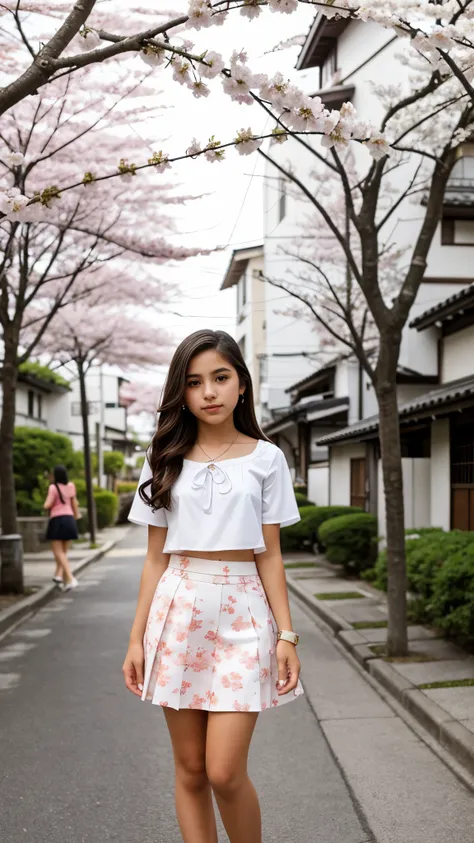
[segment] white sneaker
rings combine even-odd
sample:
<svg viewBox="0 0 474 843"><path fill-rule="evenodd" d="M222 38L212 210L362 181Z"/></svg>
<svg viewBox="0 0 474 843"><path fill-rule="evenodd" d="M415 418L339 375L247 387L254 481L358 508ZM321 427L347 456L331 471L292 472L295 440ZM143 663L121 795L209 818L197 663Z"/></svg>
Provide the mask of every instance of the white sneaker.
<svg viewBox="0 0 474 843"><path fill-rule="evenodd" d="M54 583L58 585L62 585L63 584L63 580L62 577L54 576L53 575L52 579Z"/></svg>
<svg viewBox="0 0 474 843"><path fill-rule="evenodd" d="M78 580L74 577L73 577L72 581L68 582L69 583L64 584L63 589L64 592L68 591L77 587L79 584Z"/></svg>

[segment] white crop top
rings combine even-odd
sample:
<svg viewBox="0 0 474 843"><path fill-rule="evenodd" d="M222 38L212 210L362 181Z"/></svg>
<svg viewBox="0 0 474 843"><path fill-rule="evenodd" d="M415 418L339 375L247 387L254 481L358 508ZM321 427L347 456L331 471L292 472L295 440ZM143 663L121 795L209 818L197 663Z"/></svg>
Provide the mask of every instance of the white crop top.
<svg viewBox="0 0 474 843"><path fill-rule="evenodd" d="M273 443L260 439L252 452L246 456L205 463L184 459L182 471L171 489L171 511L161 508L155 511L141 499L137 488L128 519L134 523L168 528L163 553L178 553L182 551L211 551L241 549L253 549L255 554L266 551L261 524L279 523L283 527L301 520L295 497L290 471L283 451ZM152 474L149 462L145 459L138 486L150 479ZM150 486L145 491L150 495Z"/></svg>

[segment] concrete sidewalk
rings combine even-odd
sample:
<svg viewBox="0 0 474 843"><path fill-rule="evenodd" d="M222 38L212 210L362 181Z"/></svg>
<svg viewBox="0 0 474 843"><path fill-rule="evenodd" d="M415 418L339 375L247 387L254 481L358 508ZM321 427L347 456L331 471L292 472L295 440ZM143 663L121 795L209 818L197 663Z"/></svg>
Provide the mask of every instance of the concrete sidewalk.
<svg viewBox="0 0 474 843"><path fill-rule="evenodd" d="M322 557L307 553L289 553L284 556L289 590L300 598L330 629L350 654L408 710L470 773L474 775L474 658L464 650L443 638L441 632L421 625L410 625L408 631L410 655L405 659L385 659L381 652L386 641L387 606L385 594L361 580L343 578L336 567L331 565Z"/></svg>
<svg viewBox="0 0 474 843"><path fill-rule="evenodd" d="M26 596L6 595L0 595L0 637L8 633L20 622L51 600L61 594L61 590L51 581L55 571L55 562L51 549L35 554L24 554L24 584L26 592ZM69 555L73 574L77 574L93 562L99 559L126 536L131 527L125 524L124 526L107 528L98 532L96 540L98 547L90 550L88 542L76 544Z"/></svg>

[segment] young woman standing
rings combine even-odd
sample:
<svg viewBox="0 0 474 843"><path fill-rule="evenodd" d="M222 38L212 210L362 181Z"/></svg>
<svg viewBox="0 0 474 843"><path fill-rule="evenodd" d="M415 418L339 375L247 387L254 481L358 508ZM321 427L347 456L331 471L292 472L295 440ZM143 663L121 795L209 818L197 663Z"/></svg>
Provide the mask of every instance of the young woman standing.
<svg viewBox="0 0 474 843"><path fill-rule="evenodd" d="M280 526L300 521L287 462L282 451L262 434L255 416L251 377L236 342L227 332L202 330L189 335L176 349L167 375L157 429L141 474L129 519L148 526L148 548L141 578L137 607L123 668L126 687L136 695L162 707L171 738L175 764L175 792L177 817L184 843L218 843L211 788L231 843L262 843L259 799L247 773L248 750L259 712L293 700L303 693L296 647L299 637L292 629L286 581L280 546Z"/></svg>
<svg viewBox="0 0 474 843"><path fill-rule="evenodd" d="M56 569L53 581L66 592L78 586L78 580L73 576L68 559L68 552L71 540L78 538L76 521L80 516L74 482L69 482L66 467L57 464L54 469L44 506L49 512L49 520L45 539L51 541L52 549L56 562Z"/></svg>

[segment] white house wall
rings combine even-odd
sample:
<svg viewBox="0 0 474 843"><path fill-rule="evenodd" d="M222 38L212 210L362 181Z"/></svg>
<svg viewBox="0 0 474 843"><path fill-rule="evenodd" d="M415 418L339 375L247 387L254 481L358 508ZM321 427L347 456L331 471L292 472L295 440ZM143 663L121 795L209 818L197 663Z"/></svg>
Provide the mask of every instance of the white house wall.
<svg viewBox="0 0 474 843"><path fill-rule="evenodd" d="M450 530L451 522L450 438L450 428L449 419L441 419L433 421L431 428L431 509L430 526L441 527L446 530Z"/></svg>
<svg viewBox="0 0 474 843"><path fill-rule="evenodd" d="M454 334L444 337L443 344L441 370L441 380L444 383L473 374L474 368L474 331L473 327L468 327Z"/></svg>
<svg viewBox="0 0 474 843"><path fill-rule="evenodd" d="M318 506L326 506L329 502L329 463L321 463L321 464L310 466L308 470L308 479L307 498Z"/></svg>
<svg viewBox="0 0 474 843"><path fill-rule="evenodd" d="M332 446L330 450L330 478L329 501L330 505L350 505L350 459L366 458L366 446L362 443L355 443L346 445Z"/></svg>
<svg viewBox="0 0 474 843"><path fill-rule="evenodd" d="M404 506L405 512L405 528L418 528L431 526L431 475L429 459L405 458L402 461ZM386 537L386 511L381 459L378 464L378 527L380 536Z"/></svg>

